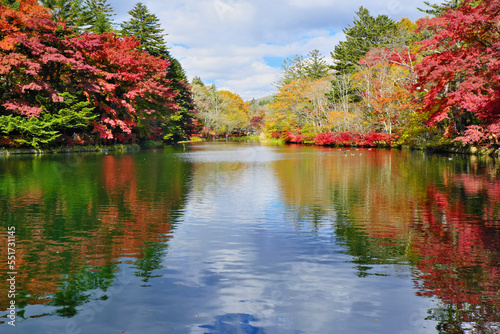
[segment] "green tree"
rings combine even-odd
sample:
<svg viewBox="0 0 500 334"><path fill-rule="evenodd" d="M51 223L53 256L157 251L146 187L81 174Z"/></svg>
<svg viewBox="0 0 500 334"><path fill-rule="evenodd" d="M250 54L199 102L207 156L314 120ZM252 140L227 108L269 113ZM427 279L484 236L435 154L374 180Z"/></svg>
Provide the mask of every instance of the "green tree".
<svg viewBox="0 0 500 334"><path fill-rule="evenodd" d="M170 59L164 39L166 35L160 25L159 20L156 15L151 13L146 6L139 2L134 7L128 14L132 17L127 21L123 22L121 25L121 33L126 36L133 36L141 42L140 49L144 50L150 54L155 56L159 56Z"/></svg>
<svg viewBox="0 0 500 334"><path fill-rule="evenodd" d="M328 76L330 70L328 65L317 49L310 51L306 58L301 55L297 55L292 59L285 59L285 60L282 66L282 72L275 85L279 88L284 85L289 84L292 80L296 80L304 78L308 78L314 80Z"/></svg>
<svg viewBox="0 0 500 334"><path fill-rule="evenodd" d="M202 87L206 86L205 85L199 76L194 76L191 82L191 86L198 85Z"/></svg>
<svg viewBox="0 0 500 334"><path fill-rule="evenodd" d="M440 16L450 8L454 10L458 8L462 2L462 0L446 0L441 4L432 4L424 0L424 4L431 8L425 9L418 8L419 11L438 17Z"/></svg>
<svg viewBox="0 0 500 334"><path fill-rule="evenodd" d="M82 8L81 13L78 19L77 25L84 29L86 31L100 34L101 33L109 32L113 31L113 22L111 17L115 15L113 10L110 4L105 0L85 0Z"/></svg>
<svg viewBox="0 0 500 334"><path fill-rule="evenodd" d="M332 91L330 95L333 104L342 104L345 108L349 102L358 102L362 99L352 86L348 77L355 73L360 59L365 56L370 49L386 44L388 34L396 31L397 27L395 22L385 15L380 15L376 17L371 16L368 10L361 6L356 13L357 19L354 20L353 25L343 30L346 37L346 41L341 41L335 48L331 54L334 63L333 67L336 76L332 82Z"/></svg>
<svg viewBox="0 0 500 334"><path fill-rule="evenodd" d="M188 80L185 72L178 60L170 56L170 65L166 77L171 80L171 86L177 93L174 100L180 108L170 119L167 123L167 127L164 131L164 140L169 141L178 141L189 137L195 130L196 125L194 121L194 114L196 109L191 88L188 84Z"/></svg>
<svg viewBox="0 0 500 334"><path fill-rule="evenodd" d="M171 64L168 71L167 78L180 81L184 81L186 84L188 81L187 76L179 61L173 57L171 56L170 58Z"/></svg>
<svg viewBox="0 0 500 334"><path fill-rule="evenodd" d="M305 72L303 67L304 61L304 56L300 55L296 55L292 58L288 58L283 61L281 74L278 78L276 85L279 88L290 83L293 79L294 80L301 78L305 76Z"/></svg>
<svg viewBox="0 0 500 334"><path fill-rule="evenodd" d="M40 0L41 4L51 10L52 15L55 22L61 21L65 21L68 25L73 26L77 26L77 21L82 9L82 0Z"/></svg>
<svg viewBox="0 0 500 334"><path fill-rule="evenodd" d="M57 103L52 103L49 98L40 95L36 98L45 104L42 109L45 111L38 117L32 117L28 118L18 115L0 115L0 133L8 136L13 139L14 145L27 146L31 146L35 148L52 144L59 140L61 135L69 135L73 132L81 133L92 129L92 121L98 116L93 113L94 108L89 101L86 101L82 92L73 94L66 92L59 95L64 99Z"/></svg>
<svg viewBox="0 0 500 334"><path fill-rule="evenodd" d="M380 15L376 17L371 16L367 9L360 7L356 14L358 18L354 20L353 25L343 30L346 37L346 41L341 41L335 48L331 55L334 61L334 69L339 73L354 73L359 60L362 57L367 53L370 48L380 46L384 36L390 32L395 30L396 26L395 22L385 15Z"/></svg>
<svg viewBox="0 0 500 334"><path fill-rule="evenodd" d="M12 115L0 115L0 133L10 137L16 145L31 146L37 149L41 145L49 144L57 139L60 135L58 132L52 129L53 122L41 118L33 117L29 118L10 114Z"/></svg>
<svg viewBox="0 0 500 334"><path fill-rule="evenodd" d="M0 4L14 9L17 10L19 10L20 2L20 0L0 0Z"/></svg>
<svg viewBox="0 0 500 334"><path fill-rule="evenodd" d="M170 65L167 72L166 77L172 81L171 86L177 93L174 99L180 108L175 114L168 116L170 118L164 120L166 126L163 130L164 135L163 139L167 141L176 141L184 138L190 135L193 130L192 113L195 108L190 89L186 84L188 81L185 73L180 63L175 58L171 56L166 46L164 38L166 35L160 25L159 20L156 15L151 13L145 5L139 2L128 12L131 18L121 24L121 33L125 36L132 36L141 42L139 49L145 51L151 55L161 57L170 61Z"/></svg>

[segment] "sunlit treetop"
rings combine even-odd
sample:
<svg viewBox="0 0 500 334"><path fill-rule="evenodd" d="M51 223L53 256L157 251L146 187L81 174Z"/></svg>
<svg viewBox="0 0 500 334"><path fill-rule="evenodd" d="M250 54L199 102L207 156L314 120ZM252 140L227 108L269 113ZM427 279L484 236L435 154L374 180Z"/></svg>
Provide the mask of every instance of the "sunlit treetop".
<svg viewBox="0 0 500 334"><path fill-rule="evenodd" d="M134 7L131 11L128 12L131 18L121 24L121 33L125 36L133 36L142 43L141 44L140 48L152 55L159 56L166 58L169 58L169 56L164 39L164 30L161 28L159 20L156 15L151 13L145 5L139 2Z"/></svg>
<svg viewBox="0 0 500 334"><path fill-rule="evenodd" d="M417 67L418 81L415 87L423 95L422 110L428 114L428 125L434 125L440 122L449 122L450 126L455 125L458 131L462 134L467 127L480 125L489 128L493 137L500 135L500 61L500 32L499 28L500 16L500 0L477 1L466 0L455 10L449 10L440 16L432 18L426 18L419 21L420 29L426 29L433 32L433 37L423 42L422 52L428 54Z"/></svg>

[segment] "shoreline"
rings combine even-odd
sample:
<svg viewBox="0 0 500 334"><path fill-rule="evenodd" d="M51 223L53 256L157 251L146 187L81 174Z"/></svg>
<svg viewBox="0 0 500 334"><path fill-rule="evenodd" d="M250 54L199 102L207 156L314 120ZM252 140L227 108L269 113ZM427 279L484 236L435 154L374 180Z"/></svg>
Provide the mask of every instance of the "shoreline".
<svg viewBox="0 0 500 334"><path fill-rule="evenodd" d="M125 152L143 150L143 149L161 147L157 146L142 147L137 144L116 144L118 145L102 146L79 146L65 147L65 146L42 149L28 148L0 148L0 157L4 156L19 155L36 155L59 154L82 153L96 153L119 152Z"/></svg>
<svg viewBox="0 0 500 334"><path fill-rule="evenodd" d="M86 153L130 152L151 149L156 149L180 144L198 143L202 141L180 141L180 142L169 144L159 143L147 144L143 145L137 144L120 144L105 146L77 146L65 147L65 146L42 149L28 148L0 148L0 157L5 157L13 155L36 155L59 154ZM384 149L412 150L440 154L459 154L473 156L488 156L494 158L500 158L500 149L483 149L475 147L466 147L462 148L452 147L415 147L406 145L392 146L386 143L383 145L370 146L370 148ZM352 145L318 145L314 143L299 143L271 140L263 140L261 137L259 141L255 137L235 140L230 139L229 141L237 142L240 141L257 141L264 143L270 143L276 145L300 145L309 146L347 148L361 148L366 146Z"/></svg>

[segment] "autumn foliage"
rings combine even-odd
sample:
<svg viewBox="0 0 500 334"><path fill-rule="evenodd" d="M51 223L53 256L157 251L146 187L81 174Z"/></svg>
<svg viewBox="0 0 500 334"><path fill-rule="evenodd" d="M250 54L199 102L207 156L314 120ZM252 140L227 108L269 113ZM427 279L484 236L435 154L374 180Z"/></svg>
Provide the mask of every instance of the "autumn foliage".
<svg viewBox="0 0 500 334"><path fill-rule="evenodd" d="M366 134L379 133L390 135L392 144L425 147L472 145L495 150L499 148L500 124L500 0L463 0L447 8L448 2L439 7L439 15L424 18L415 23L405 18L395 22L384 16L372 17L364 7L356 13L359 17L348 30L352 40L332 54L334 62L349 58L349 71L341 71L342 66L329 66L316 49L306 58L299 56L285 64L283 74L278 78L277 93L263 105L245 103L238 95L193 83L193 95L185 82L173 79L178 64L142 51L144 47L133 37L125 37L112 33L78 33L62 21L54 22L50 13L35 0L21 1L17 10L4 4L0 5L0 145L37 147L59 143L74 144L107 141L127 142L139 139L171 140L189 136L197 127L206 134L262 133L291 142L367 145L377 141L364 141ZM346 133L356 134L360 139L347 140L333 139L332 132L340 139ZM357 45L356 40L371 40L369 44ZM385 26L375 26L378 21L385 22ZM193 116L195 107L198 113L196 122Z"/></svg>
<svg viewBox="0 0 500 334"><path fill-rule="evenodd" d="M420 29L432 32L432 37L422 42L422 52L429 53L416 67L418 78L415 88L417 92L423 92L422 111L428 115L427 122L430 126L436 126L440 123L455 128L455 133L463 135L456 138L464 143L493 144L498 145L498 137L500 133L500 31L498 23L500 19L500 0L477 1L466 0L455 10L448 9L444 14L438 17L419 20Z"/></svg>
<svg viewBox="0 0 500 334"><path fill-rule="evenodd" d="M374 132L363 135L349 132L322 132L313 137L309 137L301 134L297 134L292 132L288 132L285 137L284 140L289 143L295 143L299 144L306 143L314 144L320 146L338 146L343 147L350 146L365 147L386 146L390 145L392 138L391 134L383 133L374 133ZM275 136L279 137L279 132Z"/></svg>
<svg viewBox="0 0 500 334"><path fill-rule="evenodd" d="M159 57L152 56L139 49L140 42L131 37L120 37L113 33L96 34L92 33L77 34L63 23L54 23L47 10L35 1L22 1L19 11L0 4L0 72L2 89L0 100L0 140L3 145L17 146L28 145L36 147L57 142L74 135L79 138L85 138L89 141L108 140L129 141L138 138L162 138L162 131L179 108L174 99L177 94L167 77L170 62Z"/></svg>
<svg viewBox="0 0 500 334"><path fill-rule="evenodd" d="M402 130L407 123L411 116L418 108L410 91L410 87L414 82L413 64L416 60L416 56L406 48L395 47L391 48L382 47L370 50L363 59L359 60L359 70L354 76L356 86L360 89L363 100L363 104L374 118L382 125L382 130L386 133L391 134Z"/></svg>
<svg viewBox="0 0 500 334"><path fill-rule="evenodd" d="M429 5L436 10L426 12L436 16L421 19L416 23L404 18L397 22L392 22L389 30L380 33L378 40L363 48L354 42L342 51L347 54L332 53L334 70L325 71L322 77L312 77L304 71L290 71L285 62L283 73L289 76L289 80L278 80L278 90L268 108L264 122L264 132L269 136L295 143L315 143L319 145L370 145L375 142L388 142L379 140L365 142L363 138L370 133L390 134L391 144L425 148L461 148L466 145L487 148L491 154L500 147L500 27L500 0L484 1L467 0L463 1L446 2L442 5ZM357 40L369 38L370 31L379 27L369 26L374 19L365 9L357 13L360 19L353 22ZM296 57L293 61L295 68L304 68L318 62L315 58ZM339 67L345 55L349 55L350 72L342 72ZM351 55L357 55L354 65Z"/></svg>

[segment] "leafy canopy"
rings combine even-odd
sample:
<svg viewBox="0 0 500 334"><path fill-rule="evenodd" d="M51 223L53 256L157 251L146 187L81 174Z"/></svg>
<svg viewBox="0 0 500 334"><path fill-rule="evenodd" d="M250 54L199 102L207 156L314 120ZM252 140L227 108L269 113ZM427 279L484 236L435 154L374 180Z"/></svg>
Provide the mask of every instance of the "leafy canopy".
<svg viewBox="0 0 500 334"><path fill-rule="evenodd" d="M0 4L11 8L15 10L19 10L20 8L20 0L1 0L0 3Z"/></svg>
<svg viewBox="0 0 500 334"><path fill-rule="evenodd" d="M171 64L168 60L153 56L139 49L140 42L133 37L120 37L112 33L86 33L75 35L74 30L59 22L53 22L50 10L38 4L36 0L27 0L20 3L19 11L0 4L0 37L0 99L0 140L8 145L29 145L33 146L48 145L62 137L77 133L88 135L93 132L102 139L131 140L135 138L162 138L166 130L172 135L187 133L192 118L189 113L189 88L177 79L175 88L167 75ZM182 95L182 106L176 102L177 97Z"/></svg>
<svg viewBox="0 0 500 334"><path fill-rule="evenodd" d="M471 0L464 0L460 6L454 11L448 11L437 17L419 20L420 29L426 29L433 32L434 36L422 43L423 50L427 55L416 68L418 80L414 88L422 94L422 111L428 115L428 125L436 125L440 123L448 123L447 133L455 132L463 134L465 128L470 129L469 134L479 139L478 131L485 133L491 133L491 141L496 142L500 132L500 46L500 30L498 26L500 19L500 0L491 0L478 2ZM471 113L475 118L471 118Z"/></svg>

